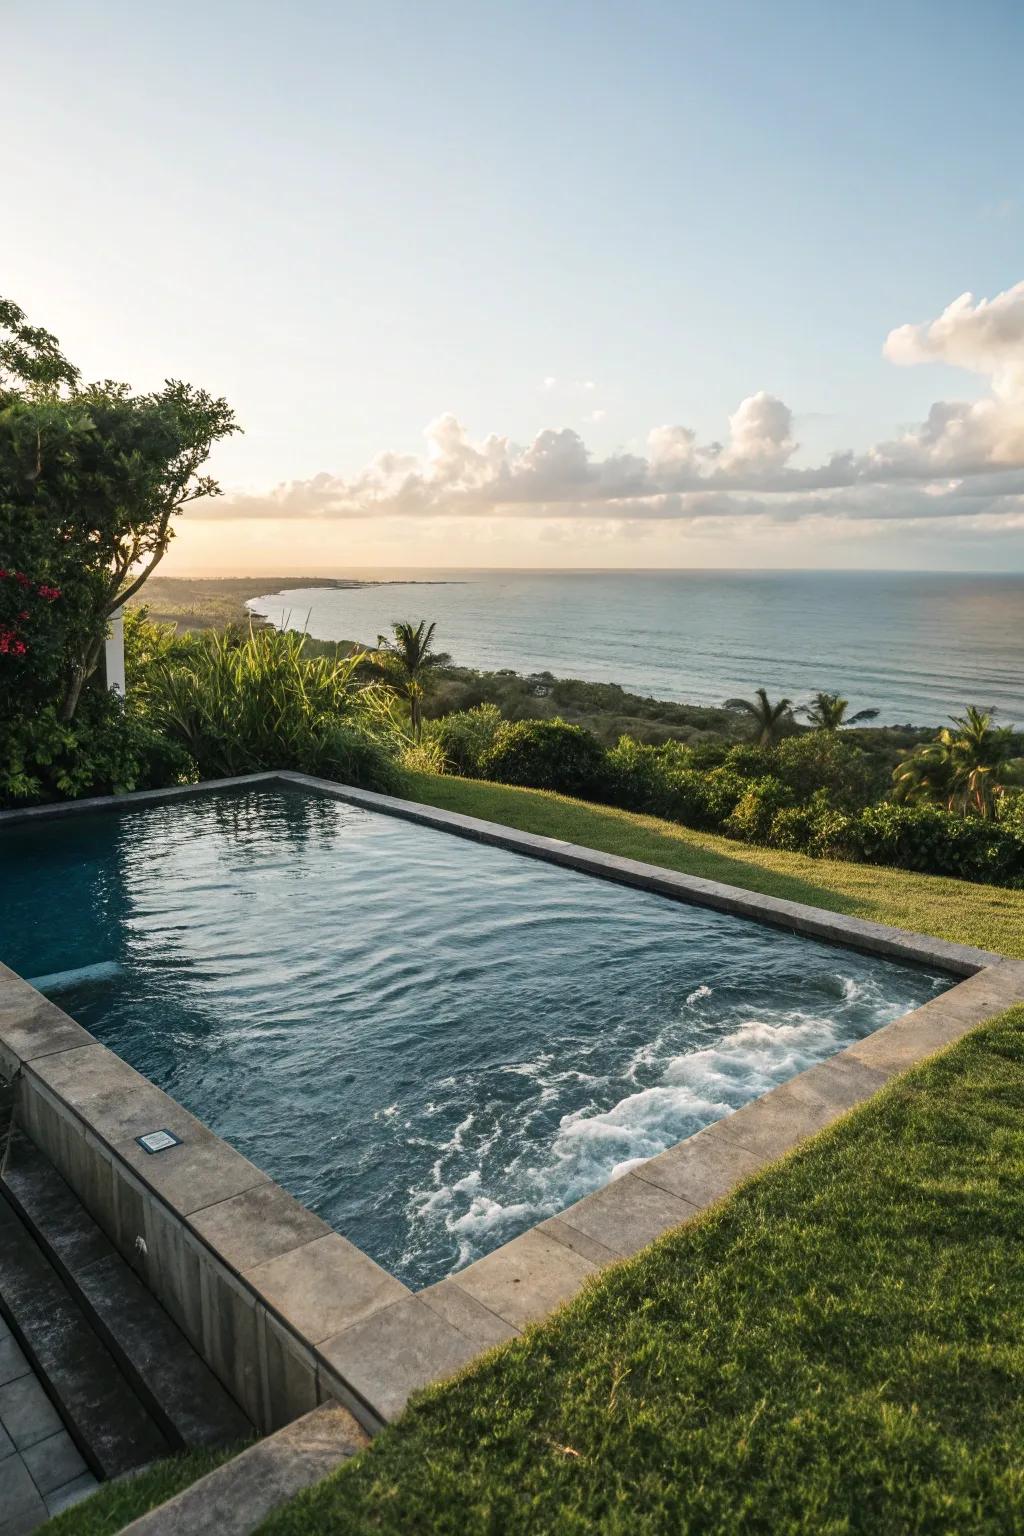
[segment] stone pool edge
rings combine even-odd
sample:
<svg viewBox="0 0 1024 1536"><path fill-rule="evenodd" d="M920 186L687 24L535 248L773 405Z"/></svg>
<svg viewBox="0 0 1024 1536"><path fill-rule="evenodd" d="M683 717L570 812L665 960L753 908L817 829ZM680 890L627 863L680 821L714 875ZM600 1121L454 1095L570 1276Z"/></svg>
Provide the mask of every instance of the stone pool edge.
<svg viewBox="0 0 1024 1536"><path fill-rule="evenodd" d="M592 1276L699 1214L749 1177L872 1096L891 1079L1015 1003L1024 1001L1024 962L769 897L452 813L298 774L263 773L198 785L0 813L2 825L101 810L118 811L276 781L623 883L867 952L927 965L963 978L945 993L694 1135L425 1291L414 1293L307 1209L17 975L0 964L0 1070L18 1080L17 1117L259 1428L273 1430L330 1397L341 1400L372 1433L398 1415L412 1391L451 1374L572 1298ZM137 1146L135 1136L164 1126L181 1135L180 1145L150 1157Z"/></svg>

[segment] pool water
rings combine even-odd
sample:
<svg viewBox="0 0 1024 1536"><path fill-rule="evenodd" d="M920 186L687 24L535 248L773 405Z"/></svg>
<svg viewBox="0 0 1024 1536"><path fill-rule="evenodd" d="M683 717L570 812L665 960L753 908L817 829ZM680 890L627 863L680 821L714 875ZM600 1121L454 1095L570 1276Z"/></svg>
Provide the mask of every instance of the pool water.
<svg viewBox="0 0 1024 1536"><path fill-rule="evenodd" d="M220 794L130 814L83 816L0 833L0 959L43 986L70 1014L364 1250L414 1288L437 1280L617 1175L935 995L951 980L624 887L299 791L272 788Z"/></svg>

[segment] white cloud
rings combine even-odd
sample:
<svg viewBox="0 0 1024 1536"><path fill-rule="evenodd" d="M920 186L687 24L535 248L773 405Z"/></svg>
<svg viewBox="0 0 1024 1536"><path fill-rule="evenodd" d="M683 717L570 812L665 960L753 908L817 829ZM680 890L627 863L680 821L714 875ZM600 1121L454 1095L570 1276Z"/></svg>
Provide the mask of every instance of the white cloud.
<svg viewBox="0 0 1024 1536"><path fill-rule="evenodd" d="M264 496L234 494L196 508L196 515L211 518L338 518L511 517L640 525L667 520L693 524L754 521L782 524L933 522L966 519L986 528L1017 526L1024 513L1024 282L989 301L963 295L933 321L894 329L883 346L886 358L900 365L940 361L988 376L991 392L973 403L938 401L918 428L861 454L840 450L818 466L799 467L790 406L765 390L749 396L731 413L726 441L701 443L692 429L679 424L654 427L647 438L646 457L623 453L595 459L578 433L567 427L547 427L525 447L496 434L475 442L454 414L442 414L427 427L422 454L383 453L353 478L325 474L279 486Z"/></svg>

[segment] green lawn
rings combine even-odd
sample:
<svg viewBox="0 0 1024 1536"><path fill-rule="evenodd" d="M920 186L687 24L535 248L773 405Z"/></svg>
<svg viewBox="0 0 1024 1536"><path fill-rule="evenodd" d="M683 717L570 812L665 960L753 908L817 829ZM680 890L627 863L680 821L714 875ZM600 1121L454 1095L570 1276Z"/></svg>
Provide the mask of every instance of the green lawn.
<svg viewBox="0 0 1024 1536"><path fill-rule="evenodd" d="M816 860L800 854L771 850L684 828L673 823L537 791L451 777L410 775L410 797L439 807L761 892L1024 958L1024 891L834 860Z"/></svg>

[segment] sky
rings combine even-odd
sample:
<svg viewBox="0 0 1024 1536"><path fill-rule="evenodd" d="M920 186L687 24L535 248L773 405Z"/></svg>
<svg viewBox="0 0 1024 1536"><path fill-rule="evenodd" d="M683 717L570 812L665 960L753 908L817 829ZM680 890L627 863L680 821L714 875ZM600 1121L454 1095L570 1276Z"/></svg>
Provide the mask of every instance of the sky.
<svg viewBox="0 0 1024 1536"><path fill-rule="evenodd" d="M293 4L0 0L6 59L0 290L56 335L87 378L120 377L142 391L178 376L228 397L244 429L211 459L225 494L182 516L166 574L312 574L381 567L793 567L1024 570L1024 6L1017 1L721 0L437 0L293 0Z"/></svg>

